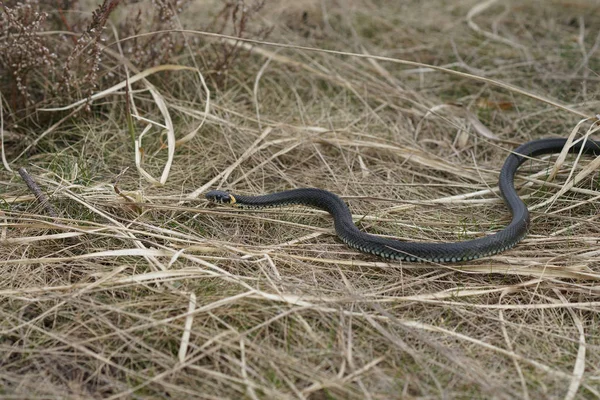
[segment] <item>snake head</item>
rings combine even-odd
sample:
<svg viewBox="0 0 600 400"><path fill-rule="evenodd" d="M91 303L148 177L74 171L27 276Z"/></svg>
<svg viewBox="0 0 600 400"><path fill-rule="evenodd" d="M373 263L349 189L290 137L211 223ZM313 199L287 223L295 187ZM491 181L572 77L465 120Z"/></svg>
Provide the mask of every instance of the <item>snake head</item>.
<svg viewBox="0 0 600 400"><path fill-rule="evenodd" d="M235 197L227 192L218 190L212 190L205 194L206 199L213 203L222 204L227 204L232 205L236 203Z"/></svg>

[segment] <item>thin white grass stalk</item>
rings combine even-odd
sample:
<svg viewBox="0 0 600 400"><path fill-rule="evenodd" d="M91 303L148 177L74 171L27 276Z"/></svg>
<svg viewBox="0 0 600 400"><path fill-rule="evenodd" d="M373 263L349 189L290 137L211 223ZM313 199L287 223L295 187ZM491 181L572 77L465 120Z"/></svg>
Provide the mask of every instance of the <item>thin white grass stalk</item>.
<svg viewBox="0 0 600 400"><path fill-rule="evenodd" d="M596 218L590 218L589 220L585 220L581 222L574 223L562 229L553 232L548 235L550 237L556 237L561 235L567 232L571 231L575 228L588 224L592 221L598 219ZM595 246L598 242L598 239L593 240L595 241L588 241L589 244L594 244ZM599 196L596 200L600 199L600 197ZM593 201L588 203L593 204Z"/></svg>
<svg viewBox="0 0 600 400"><path fill-rule="evenodd" d="M318 53L348 56L365 59L372 58L381 61L386 61L398 64L426 68L469 79L505 89L512 92L528 97L584 118L590 118L591 116L545 97L528 92L511 84L476 75L471 74L433 65L412 61L387 57L333 50L280 43L238 37L209 32L194 30L188 30L170 29L172 30L155 31L131 36L122 40L131 40L137 37L142 37L155 35L170 32L179 32L205 36L231 41L235 43L245 43L247 49L252 49L250 44L291 49L300 50Z"/></svg>
<svg viewBox="0 0 600 400"><path fill-rule="evenodd" d="M295 227L300 227L308 230L313 231L324 233L333 233L333 228L323 228L311 225L304 224L291 222L273 218L269 218L259 215L262 214L266 214L270 213L266 210L261 210L261 212L255 212L255 210L236 210L232 212L224 211L229 208L225 208L221 211L219 211L219 215L234 216L242 216L246 219L257 220L268 222L273 222L282 225L290 226ZM328 215L327 212L318 210L309 210L315 213L324 215ZM378 221L381 221L381 219L374 219Z"/></svg>
<svg viewBox="0 0 600 400"><path fill-rule="evenodd" d="M192 48L189 43L187 36L184 34L181 35L184 41L186 50L187 50L200 79L203 89L205 93L205 105L204 110L203 117L199 125L193 130L182 138L178 139L175 143L176 147L181 145L193 139L204 125L205 122L210 112L210 104L211 93L206 83L203 75L200 71L199 65L196 59L196 52ZM182 29L183 27L180 20L176 12L175 14L175 20L177 23L179 28Z"/></svg>
<svg viewBox="0 0 600 400"><path fill-rule="evenodd" d="M572 230L577 227L590 223L592 221L597 219L597 216L591 218L574 223L564 228L555 231L549 234L550 237L554 237L559 236L567 232ZM579 202L568 207L564 207L563 209L551 212L548 214L557 214L561 212L582 206L582 205L593 204L597 203L598 200L600 200L600 195L599 195L584 201Z"/></svg>
<svg viewBox="0 0 600 400"><path fill-rule="evenodd" d="M258 72L254 81L253 90L253 100L255 108L256 116L258 123L258 127L261 132L263 130L261 122L260 111L258 96L259 86L260 80L263 75L268 67L272 59L272 57L266 60L263 64Z"/></svg>
<svg viewBox="0 0 600 400"><path fill-rule="evenodd" d="M437 105L430 108L419 122L416 129L416 132L419 132L423 123L425 123L427 119L430 115L437 115L439 111L448 108L455 111L463 115L465 119L469 122L475 131L481 135L481 136L491 140L498 141L501 139L495 134L480 121L476 115L464 107L451 104L440 104L442 105Z"/></svg>
<svg viewBox="0 0 600 400"><path fill-rule="evenodd" d="M29 321L27 323L28 329L35 331L43 337L46 336L63 344L68 348L72 348L93 359L97 360L103 364L111 367L124 373L135 377L139 379L150 379L150 377L131 369L125 367L112 361L111 359L79 343L75 342L67 336L62 335L44 327L39 327L35 324Z"/></svg>
<svg viewBox="0 0 600 400"><path fill-rule="evenodd" d="M583 98L588 98L587 85L591 68L588 67L589 60L589 56L594 53L594 47L592 48L592 52L588 53L586 50L585 41L585 22L584 18L581 14L578 18L579 32L577 39L577 44L579 45L582 55L582 61L580 65L581 67L585 67L582 74L583 75L583 79L581 83L581 94ZM579 68L572 71L572 76L576 77L579 71ZM594 46L597 46L598 42L598 38L600 38L600 34L599 34Z"/></svg>
<svg viewBox="0 0 600 400"><path fill-rule="evenodd" d="M598 157L584 167L573 179L566 182L560 190L548 199L541 203L537 205L538 208L547 206L551 206L555 201L565 193L571 189L585 178L592 173L596 172L600 166L600 157Z"/></svg>
<svg viewBox="0 0 600 400"><path fill-rule="evenodd" d="M48 111L46 112L63 111L87 104L88 100L93 101L115 93L121 89L125 88L128 83L131 84L136 82L156 73L163 71L180 71L182 70L198 72L196 68L186 66L165 64L167 65L161 65L149 68L135 75L129 79L121 82L105 90L94 94L88 98L84 99L63 107L45 108L38 109L38 111Z"/></svg>
<svg viewBox="0 0 600 400"><path fill-rule="evenodd" d="M388 84L398 90L402 91L406 91L405 87L402 85L401 81L394 76L386 69L372 57L366 59L373 67L378 73L381 76L386 80ZM363 54L367 55L371 55L365 47L361 45L360 47Z"/></svg>
<svg viewBox="0 0 600 400"><path fill-rule="evenodd" d="M104 212L95 207L94 207L74 194L68 189L64 189L62 192L68 197L87 208L91 211L101 216L112 223L117 227L122 229L125 228L124 225ZM152 267L164 270L165 266L155 257L149 256L144 256L145 258ZM125 232L124 235L129 238L133 239L133 243L141 250L146 250L145 245L141 241L136 238L134 234L129 232Z"/></svg>
<svg viewBox="0 0 600 400"><path fill-rule="evenodd" d="M275 277L281 281L282 277L276 265L272 259L268 254L265 254L264 257L268 264L271 268ZM269 274L265 274L269 280L272 284L272 285L276 290L279 294L279 289L271 280Z"/></svg>
<svg viewBox="0 0 600 400"><path fill-rule="evenodd" d="M246 392L250 398L254 400L259 400L254 389L255 384L248 379L246 360L246 354L245 347L244 338L239 339L240 353L240 366L242 378L246 387Z"/></svg>
<svg viewBox="0 0 600 400"><path fill-rule="evenodd" d="M43 235L37 236L26 236L11 238L3 238L0 240L0 244L6 245L25 244L30 244L42 241L51 240L58 240L67 238L71 238L83 236L87 233L79 232L64 232L66 233L50 234Z"/></svg>
<svg viewBox="0 0 600 400"><path fill-rule="evenodd" d="M600 306L600 301L580 302L576 303L542 304L518 304L514 305L506 304L476 304L459 302L421 299L415 301L425 304L431 304L463 308L468 308L494 310L496 309L503 310L534 310L557 309L570 309L591 310L599 306ZM387 298L381 301L369 300L376 303L390 303L403 301L403 298L392 297L394 298Z"/></svg>
<svg viewBox="0 0 600 400"><path fill-rule="evenodd" d="M201 187L197 189L186 197L189 199L194 199L204 192L216 182L221 179L221 182L225 181L230 174L243 162L256 152L258 144L262 141L271 133L272 129L271 127L267 127L262 133L242 155L232 164Z"/></svg>
<svg viewBox="0 0 600 400"><path fill-rule="evenodd" d="M540 207L544 207L547 205L551 206L556 200L566 192L574 187L579 182L593 172L595 172L600 165L600 157L597 157L590 163L571 180L572 175L579 160L583 152L583 146L579 152L567 179L567 181L559 191L551 197L537 206ZM568 139L567 143L564 147L550 175L549 181L554 177L562 164L571 145L575 132L575 128ZM600 130L600 125L598 125L594 122L584 137L578 140L584 142L588 140L589 136L599 130ZM577 124L578 127L583 121Z"/></svg>
<svg viewBox="0 0 600 400"><path fill-rule="evenodd" d="M211 252L220 251L221 248L207 245L193 245L189 246L189 243L197 243L200 238L195 238L186 233L177 232L167 229L162 229L144 224L138 225L149 230L131 229L133 228L94 224L87 226L65 225L54 222L23 218L23 221L30 221L30 223L10 223L6 222L3 226L19 229L28 228L53 229L75 231L68 234L72 234L75 232L80 235L92 234L105 237L110 237L122 239L135 239L135 237L125 235L125 233L135 235L142 235L160 240L173 241L173 247L181 247L181 243L188 244L189 248L194 247L196 251L200 251ZM41 240L63 238L63 236L57 236L52 234L33 237L12 238L6 243L32 243ZM106 233L115 231L118 233ZM152 232L154 230L158 231L159 233Z"/></svg>
<svg viewBox="0 0 600 400"><path fill-rule="evenodd" d="M212 114L208 114L204 111L193 109L188 108L190 107L184 107L177 104L171 104L171 108L180 112L183 114L190 116L196 119L200 119L204 121L209 121L213 122L217 125L223 127L229 127L233 128L239 126L231 121L224 119Z"/></svg>
<svg viewBox="0 0 600 400"><path fill-rule="evenodd" d="M201 277L210 276L196 269L182 269L174 271L160 271L152 272L130 276L113 278L112 273L109 273L111 279L103 280L104 275L100 275L101 283L99 287L113 288L117 286L125 286L129 285L136 286L139 284L161 282L173 280L190 279ZM0 291L0 296L16 296L40 294L45 294L57 292L71 292L75 290L88 291L90 286L94 286L95 282L91 283L77 283L66 285L47 286L37 287L26 287L14 289L5 289Z"/></svg>
<svg viewBox="0 0 600 400"><path fill-rule="evenodd" d="M203 74L202 74L199 69L197 71L203 88L205 92L205 102L204 111L202 115L202 119L198 126L191 132L176 141L176 146L180 146L182 144L192 140L197 134L204 125L210 113L210 99L211 93L205 81Z"/></svg>
<svg viewBox="0 0 600 400"><path fill-rule="evenodd" d="M592 251L581 253L578 255L582 258L588 258L593 259L598 257L599 255L600 257L600 250L594 250ZM592 244L597 248L598 241L597 243L597 241L594 243L589 243Z"/></svg>
<svg viewBox="0 0 600 400"><path fill-rule="evenodd" d="M141 168L141 158L139 155L141 143L141 138L136 142L135 155L136 165L141 175L152 184L164 185L168 178L173 161L176 143L175 132L170 114L164 98L152 84L145 80L146 77L155 73L166 70L174 71L183 70L194 71L201 75L198 69L185 66L171 65L161 65L144 70L129 79L123 81L105 90L93 95L88 99L83 99L70 105L64 107L40 109L38 111L62 111L70 109L104 97L108 95L113 94L126 87L131 87L131 84L139 80L143 80L163 117L167 136L167 158L161 176L158 180Z"/></svg>
<svg viewBox="0 0 600 400"><path fill-rule="evenodd" d="M196 296L193 292L189 294L189 300L187 316L186 317L178 355L178 358L181 363L185 362L185 360L187 353L194 317L194 313L196 306Z"/></svg>
<svg viewBox="0 0 600 400"><path fill-rule="evenodd" d="M175 152L175 145L176 141L175 136L175 131L169 111L163 96L152 86L150 86L150 91L155 102L163 116L166 127L167 143L167 160L164 166L160 179L160 184L164 185L168 178L173 161Z"/></svg>
<svg viewBox="0 0 600 400"><path fill-rule="evenodd" d="M140 135L135 141L135 165L137 169L141 176L151 183L158 185L161 183L153 177L142 167L142 147L141 142L143 138L146 134L152 128L152 124L148 124L144 129Z"/></svg>
<svg viewBox="0 0 600 400"><path fill-rule="evenodd" d="M600 194L597 193L599 192L593 191L589 191L593 193L588 193L591 194L595 194L595 196L591 198L581 201L579 201L575 203L565 207L549 212L547 213L549 214L556 215L564 213L567 211L575 209L580 207L584 205L594 204L598 202L599 199L600 201Z"/></svg>
<svg viewBox="0 0 600 400"><path fill-rule="evenodd" d="M414 320L400 320L394 318L394 322L399 323L407 327L433 332L442 333L455 338L472 343L481 347L506 356L512 358L517 359L556 377L565 378L571 378L571 375L558 370L553 369L544 364L512 352L460 333ZM359 312L341 311L337 308L321 307L304 300L300 300L300 297L295 295L277 296L262 292L256 291L257 296L267 299L286 303L296 306L305 307L322 312L331 313L342 313L349 316L364 316L368 318L373 318L373 316L367 313ZM382 316L380 318L390 319Z"/></svg>
<svg viewBox="0 0 600 400"><path fill-rule="evenodd" d="M272 245L273 249L275 250L279 249L283 247L293 246L299 243L302 243L313 239L319 237L323 235L323 232L314 232L288 241ZM267 250L270 251L272 250Z"/></svg>
<svg viewBox="0 0 600 400"><path fill-rule="evenodd" d="M174 252L165 250L141 248L130 248L128 249L119 249L102 251L63 257L49 257L29 258L5 260L0 260L0 265L29 265L38 263L51 264L79 260L108 257L133 256L138 256L149 257L147 256L160 257L171 256Z"/></svg>
<svg viewBox="0 0 600 400"><path fill-rule="evenodd" d="M585 331L581 320L571 308L567 308L567 309L579 332L579 346L573 370L573 375L566 395L565 396L565 400L574 400L583 380L583 376L585 371L586 349ZM568 301L560 291L555 288L553 290L562 303L568 303Z"/></svg>
<svg viewBox="0 0 600 400"><path fill-rule="evenodd" d="M579 121L568 136L567 141L565 145L557 158L551 171L548 178L549 181L552 181L558 173L564 163L565 160L569 153L569 149L571 148L574 141L575 141L576 135L582 125L587 122L595 118L586 118ZM599 128L594 129L594 122L588 131L584 136L584 137L576 141L584 141L594 132ZM578 160L580 156L582 151L580 151L578 155L577 160ZM570 174L567 180L572 176Z"/></svg>
<svg viewBox="0 0 600 400"><path fill-rule="evenodd" d="M462 308L482 309L491 310L539 310L562 309L575 309L588 310L600 306L600 301L582 302L560 302L537 304L477 304L465 302L459 302L430 299L436 294L417 296L387 296L379 298L372 296L357 297L354 295L346 297L334 298L330 298L322 296L309 296L307 295L299 296L292 294L269 294L265 292L256 291L248 297L257 298L267 298L271 300L278 299L283 302L300 306L307 307L311 304L339 304L353 303L362 300L371 304L381 304L390 303L395 304L403 302L410 303L416 302L426 304L432 304ZM482 296L488 294L497 293L512 292L519 288L526 287L525 285L515 285L497 289L483 290L474 290L468 291L469 293L462 295L460 290L455 291L456 297L465 297ZM527 286L532 286L536 287L538 283L546 281L544 279L529 281Z"/></svg>
<svg viewBox="0 0 600 400"><path fill-rule="evenodd" d="M169 375L177 373L179 370L193 366L198 360L203 358L204 356L203 350L210 348L220 341L224 340L231 335L231 331L227 330L211 338L202 344L198 350L200 354L190 358L172 368L167 370L136 386L130 388L124 392L115 395L106 399L119 399L144 387ZM195 313L206 312L225 304L233 303L247 296L250 292L243 293L214 302L206 306L196 309ZM171 317L161 321L148 324L147 328L162 325L166 323L180 318L180 316ZM134 329L140 329L138 327Z"/></svg>
<svg viewBox="0 0 600 400"><path fill-rule="evenodd" d="M53 292L70 292L74 290L80 290L82 293L96 287L108 288L134 286L155 283L174 281L202 279L217 277L212 271L208 271L196 268L183 269L167 271L158 271L118 277L111 271L108 275L100 275L101 284L91 283L79 283L67 285L54 286L32 287L0 290L0 295L5 296L18 296L26 294L41 294ZM233 300L222 299L203 307L200 311L205 311L211 309L211 307L216 308L221 304L227 304ZM247 294L234 296L235 299L245 297L254 292L248 292ZM105 280L104 277L110 277Z"/></svg>
<svg viewBox="0 0 600 400"><path fill-rule="evenodd" d="M4 212L0 210L0 216L3 217L4 223L1 230L0 235L0 243L5 243L7 240L7 233L9 224Z"/></svg>
<svg viewBox="0 0 600 400"><path fill-rule="evenodd" d="M300 391L296 385L296 384L300 382L294 382L288 377L286 375L272 360L267 360L270 366L286 384L290 389L296 397L295 399L300 400L308 400ZM287 397L291 399L293 397Z"/></svg>
<svg viewBox="0 0 600 400"><path fill-rule="evenodd" d="M97 280L91 283L87 284L82 288L75 294L74 293L73 297L81 296L84 293L88 292L97 287L100 287L104 285L109 285L114 278L119 275L124 271L131 267L128 265L123 265L118 267L106 274L101 277Z"/></svg>
<svg viewBox="0 0 600 400"><path fill-rule="evenodd" d="M271 274L268 273L263 266L263 260L267 263L273 272L274 277L281 281L281 276L275 264L268 254L265 254L259 259L250 260L249 262L253 264L257 264L259 268L273 289L277 294L283 294L279 288L271 278ZM253 255L247 255L240 258L247 260L252 257L256 257Z"/></svg>
<svg viewBox="0 0 600 400"><path fill-rule="evenodd" d="M132 114L132 117L140 121L145 122L154 126L164 129L168 129L168 127L167 126L156 121L151 120L147 118L140 116L141 115Z"/></svg>
<svg viewBox="0 0 600 400"><path fill-rule="evenodd" d="M43 320L49 315L55 314L59 310L66 304L66 301L60 301L47 309L43 312L30 319L16 325L15 325L8 329L0 330L0 335L5 336L9 335L14 332L17 332L22 329L30 325L38 322Z"/></svg>
<svg viewBox="0 0 600 400"><path fill-rule="evenodd" d="M414 163L426 166L430 168L449 173L468 179L472 179L472 173L462 166L452 164L440 158L433 159L431 155L419 149L413 147L394 145L369 141L357 140L350 140L338 138L318 138L317 141L324 142L342 147L374 149L381 150L386 150L407 160Z"/></svg>
<svg viewBox="0 0 600 400"><path fill-rule="evenodd" d="M258 170L269 163L276 159L282 155L286 154L292 150L298 147L302 143L297 142L277 152L268 158L262 161L257 165L251 169L245 172L237 179L231 183L232 186L245 179L252 175L252 173Z"/></svg>
<svg viewBox="0 0 600 400"><path fill-rule="evenodd" d="M29 258L6 260L0 260L0 265L29 265L38 263L51 264L85 260L100 258L112 258L126 256L140 256L146 258L167 257L171 257L175 254L179 254L184 258L197 264L209 268L203 270L199 268L197 271L212 277L219 277L224 278L229 281L237 283L249 290L254 290L239 277L228 272L200 258L167 249L130 248L126 249L109 250L64 257L51 257ZM145 279L156 279L156 277L165 276L158 274L150 275L144 274ZM136 281L137 276L127 277L128 282ZM163 271L167 271L163 265Z"/></svg>
<svg viewBox="0 0 600 400"><path fill-rule="evenodd" d="M453 288L436 292L409 296L395 297L390 297L391 299L405 301L439 300L446 298L456 298L476 296L500 292L500 293L516 291L517 289L533 285L537 285L545 280L539 279L533 279L528 281L513 285L509 285L497 287L493 287L488 289L466 289L462 288L456 289Z"/></svg>
<svg viewBox="0 0 600 400"><path fill-rule="evenodd" d="M403 263L403 268L428 268L437 267L455 271L485 274L496 273L506 275L526 276L552 278L564 278L600 281L600 274L593 272L584 272L588 269L587 264L571 264L568 269L561 266L545 264L551 259L547 257L534 257L530 258L524 257L494 256L486 264L468 264L455 266L429 263L423 264ZM302 256L285 253L276 253L271 256L307 261L319 264L338 265L343 265L356 267L361 266L386 269L395 269L399 268L398 264L382 262L372 262L356 260L345 260ZM600 250L580 255L582 258L600 255ZM501 264L496 261L502 260L506 264Z"/></svg>
<svg viewBox="0 0 600 400"><path fill-rule="evenodd" d="M290 138L279 139L266 142L258 146L259 142L264 140L272 131L273 127L267 127L260 136L240 158L247 159L251 156L258 153L267 148L283 143L295 140ZM226 169L220 179L218 186L219 189L224 185L231 174L241 163L238 164L236 160L236 168ZM287 152L285 149L281 151L276 153L275 157L278 157L282 152Z"/></svg>
<svg viewBox="0 0 600 400"><path fill-rule="evenodd" d="M405 326L431 332L441 333L476 345L480 347L519 361L523 362L555 377L570 379L571 375L559 370L556 370L546 365L515 353L474 338L451 330L428 324L423 323L419 321L402 320L398 322Z"/></svg>
<svg viewBox="0 0 600 400"><path fill-rule="evenodd" d="M528 53L527 47L500 36L491 32L486 31L480 28L473 20L473 18L487 9L499 1L497 0L488 0L477 4L470 9L466 16L467 23L470 28L474 31L489 39L506 44L514 48L524 51L528 54L528 58L532 58Z"/></svg>
<svg viewBox="0 0 600 400"><path fill-rule="evenodd" d="M342 378L342 381L346 382L350 382L360 378L360 376L368 371L378 364L385 360L388 356L381 356L374 359L367 363L363 366L355 371L349 374Z"/></svg>
<svg viewBox="0 0 600 400"><path fill-rule="evenodd" d="M506 328L506 323L503 309L498 311L502 333L507 347L510 352L515 352L513 344L511 339ZM527 387L527 382L523 374L522 369L518 360L513 358L512 360L519 377L520 382L524 400L529 400L529 395ZM510 290L504 290L500 296L499 301L503 300L505 294L510 293Z"/></svg>
<svg viewBox="0 0 600 400"><path fill-rule="evenodd" d="M4 106L2 93L0 90L0 152L3 164L5 169L9 172L13 172L6 158L5 150L4 133L4 117L3 112Z"/></svg>
<svg viewBox="0 0 600 400"><path fill-rule="evenodd" d="M24 154L28 153L30 149L36 146L43 139L48 135L53 132L61 125L79 112L85 105L81 105L64 117L62 118L47 129L34 139L12 162L14 163L21 158Z"/></svg>
<svg viewBox="0 0 600 400"><path fill-rule="evenodd" d="M90 97L91 101L102 98L108 95L119 93L118 91L127 86L132 97L133 91L131 88L131 84L143 79L145 83L151 91L156 102L155 92L152 92L153 87L145 78L155 73L162 71L174 71L185 70L197 72L206 94L206 100L203 119L197 128L187 135L175 142L175 145L180 145L194 138L206 119L210 109L210 92L202 74L198 68L176 65L171 65L167 64L150 68L138 73L132 77L129 77L129 73L126 69L127 79L112 87L101 92L95 94ZM85 105L88 99L84 99L64 107L39 109L39 111L58 111L70 109L78 105ZM136 109L132 98L131 100L132 110L132 115L137 118L141 118ZM166 104L163 109L159 103L157 104L165 117ZM168 120L164 126L169 130L170 115ZM106 47L104 50L111 54L116 55ZM165 172L168 176L168 171Z"/></svg>
<svg viewBox="0 0 600 400"><path fill-rule="evenodd" d="M371 172L365 163L363 157L360 155L357 156L361 172L361 176L363 179L368 178L371 173Z"/></svg>
<svg viewBox="0 0 600 400"><path fill-rule="evenodd" d="M139 116L135 102L134 95L133 97L134 92L131 86L131 79L129 70L130 64L129 62L124 62L123 65L125 72L126 78L127 90L129 98L129 103L130 111L133 116ZM112 32L115 38L119 38L119 31L116 26L112 21L108 20L108 22L111 26ZM119 55L122 60L126 60L120 41L117 44Z"/></svg>

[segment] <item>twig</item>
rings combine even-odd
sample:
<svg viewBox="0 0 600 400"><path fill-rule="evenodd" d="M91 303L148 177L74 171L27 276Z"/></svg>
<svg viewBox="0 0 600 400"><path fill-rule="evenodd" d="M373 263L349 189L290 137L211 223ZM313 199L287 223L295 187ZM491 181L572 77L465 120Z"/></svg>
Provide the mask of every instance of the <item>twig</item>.
<svg viewBox="0 0 600 400"><path fill-rule="evenodd" d="M24 167L20 167L18 171L20 175L27 185L30 190L35 196L40 204L45 208L49 215L55 218L58 218L58 214L46 196L28 173Z"/></svg>
<svg viewBox="0 0 600 400"><path fill-rule="evenodd" d="M113 184L113 188L116 194L123 198L124 199L128 202L131 209L141 214L142 210L142 209L134 203L136 203L136 200L135 200L123 193L122 193L118 187L118 184L123 175L126 173L129 168L130 167L126 167L115 179L115 181Z"/></svg>

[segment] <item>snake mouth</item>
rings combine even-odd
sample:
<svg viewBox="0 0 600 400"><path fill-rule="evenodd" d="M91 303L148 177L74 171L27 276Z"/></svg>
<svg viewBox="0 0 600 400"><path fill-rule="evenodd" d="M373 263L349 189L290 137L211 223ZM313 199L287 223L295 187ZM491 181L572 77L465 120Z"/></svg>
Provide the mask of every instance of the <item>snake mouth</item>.
<svg viewBox="0 0 600 400"><path fill-rule="evenodd" d="M213 190L205 194L206 199L212 203L223 204L227 204L232 205L236 203L236 200L234 196L227 192L218 190Z"/></svg>

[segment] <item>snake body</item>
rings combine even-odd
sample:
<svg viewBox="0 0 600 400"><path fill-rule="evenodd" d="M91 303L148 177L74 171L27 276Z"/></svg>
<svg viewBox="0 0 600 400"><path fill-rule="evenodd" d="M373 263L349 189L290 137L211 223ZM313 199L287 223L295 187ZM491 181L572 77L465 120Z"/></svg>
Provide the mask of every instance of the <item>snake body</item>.
<svg viewBox="0 0 600 400"><path fill-rule="evenodd" d="M543 154L561 152L568 139L556 138L532 140L518 147L506 159L499 176L499 188L505 202L512 214L512 220L505 228L491 235L467 241L434 243L418 242L406 242L377 236L360 231L354 224L350 210L344 201L331 192L315 188L303 188L257 196L244 196L216 190L207 193L205 198L214 203L227 204L243 208L255 208L278 207L293 205L304 205L324 210L333 215L336 234L341 240L349 246L363 252L379 256L390 260L415 262L422 261L441 263L462 262L497 254L513 247L526 236L529 225L529 213L527 207L519 197L514 186L514 176L519 166L530 157L534 157ZM600 141L588 140L571 145L568 152L600 155Z"/></svg>

